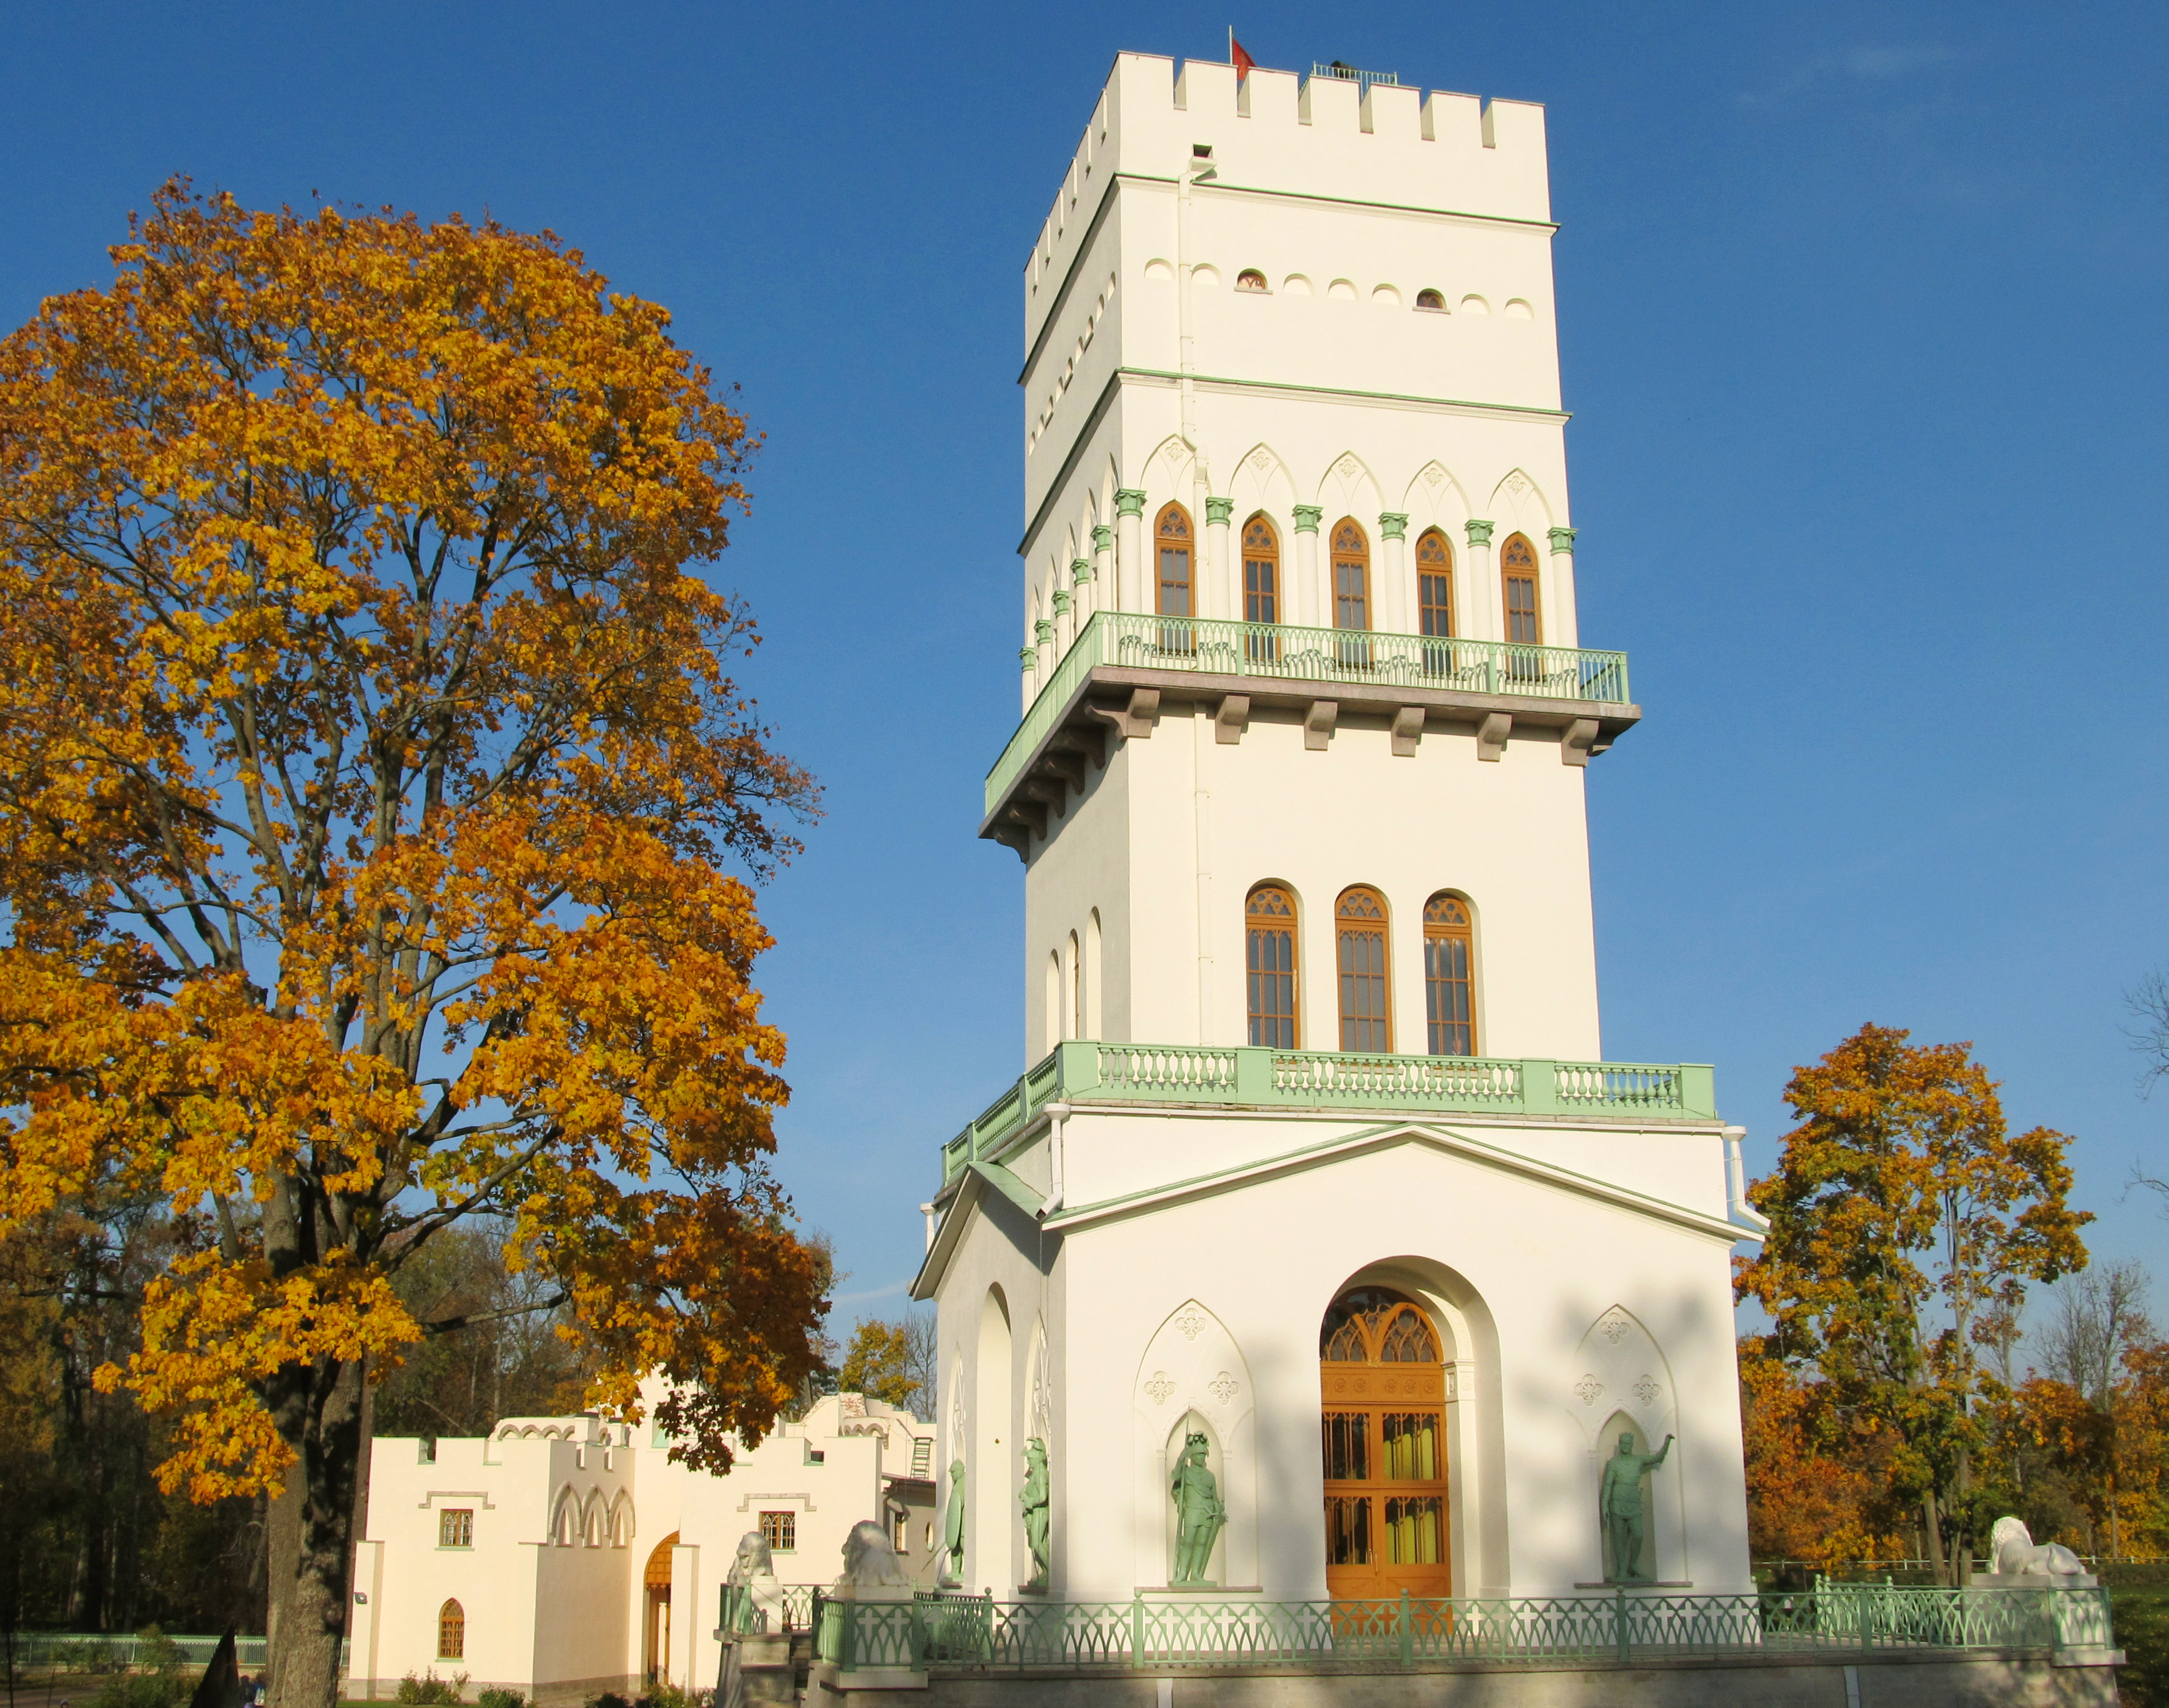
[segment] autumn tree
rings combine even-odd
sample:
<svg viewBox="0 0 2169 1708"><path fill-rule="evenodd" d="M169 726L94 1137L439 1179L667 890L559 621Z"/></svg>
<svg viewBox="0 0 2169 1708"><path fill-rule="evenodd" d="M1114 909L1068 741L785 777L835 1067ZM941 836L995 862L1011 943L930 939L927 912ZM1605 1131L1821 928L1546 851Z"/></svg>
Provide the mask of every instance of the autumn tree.
<svg viewBox="0 0 2169 1708"><path fill-rule="evenodd" d="M924 1316L908 1314L895 1320L866 1319L856 1324L839 1372L839 1385L843 1391L860 1392L912 1412L923 1419L932 1418L935 1397L935 1337L933 1322Z"/></svg>
<svg viewBox="0 0 2169 1708"><path fill-rule="evenodd" d="M1750 1200L1772 1223L1761 1254L1739 1265L1737 1292L1759 1303L1772 1320L1761 1350L1788 1367L1811 1371L1815 1400L1839 1417L1891 1433L1891 1488L1915 1507L1938 1579L1963 1583L1981 1524L1972 1461L1980 1449L1980 1349L2021 1306L2024 1280L2052 1281L2086 1262L2078 1229L2092 1217L2069 1208L2068 1136L2043 1127L2010 1136L1996 1088L1964 1044L1910 1046L1906 1031L1869 1024L1813 1066L1798 1068L1784 1094L1801 1124L1783 1138L1777 1171L1750 1188Z"/></svg>
<svg viewBox="0 0 2169 1708"><path fill-rule="evenodd" d="M162 1481L200 1501L285 1487L292 1529L273 1535L274 1679L278 1708L331 1708L344 1615L364 1383L427 1334L395 1283L452 1228L494 1217L504 1256L594 1362L589 1402L632 1418L643 1374L668 1379L661 1418L706 1466L763 1434L813 1361L821 1278L766 1168L785 1042L760 1017L753 963L767 944L749 883L790 849L786 820L811 808L810 781L776 753L727 668L756 638L744 613L695 572L722 551L751 437L651 304L619 294L554 237L409 216L254 212L174 183L116 249L111 287L55 298L0 347L0 1236L100 1195L147 1195L171 1217L175 1249L139 1294L137 1349L98 1375L173 1418Z"/></svg>

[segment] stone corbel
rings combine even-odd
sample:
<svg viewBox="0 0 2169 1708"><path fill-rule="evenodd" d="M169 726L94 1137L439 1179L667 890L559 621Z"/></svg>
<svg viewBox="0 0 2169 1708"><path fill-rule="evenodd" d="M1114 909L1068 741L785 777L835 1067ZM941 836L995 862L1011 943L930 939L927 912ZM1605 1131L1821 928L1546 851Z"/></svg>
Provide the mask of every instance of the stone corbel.
<svg viewBox="0 0 2169 1708"><path fill-rule="evenodd" d="M1510 715L1502 711L1486 714L1478 726L1476 734L1479 760L1497 763L1501 758L1511 732L1512 721Z"/></svg>
<svg viewBox="0 0 2169 1708"><path fill-rule="evenodd" d="M1405 706L1397 709L1393 720L1391 751L1394 756L1410 757L1416 753L1425 724L1425 710L1420 706Z"/></svg>
<svg viewBox="0 0 2169 1708"><path fill-rule="evenodd" d="M1033 776L1025 780L1021 785L1021 792L1028 797L1058 809L1064 806L1068 798L1068 785L1062 779Z"/></svg>
<svg viewBox="0 0 2169 1708"><path fill-rule="evenodd" d="M1601 726L1596 719L1580 718L1573 721L1561 737L1561 760L1564 764L1579 767L1586 767Z"/></svg>
<svg viewBox="0 0 2169 1708"><path fill-rule="evenodd" d="M1222 698L1214 717L1216 740L1220 744L1238 744L1247 727L1250 705L1250 695L1229 694Z"/></svg>
<svg viewBox="0 0 2169 1708"><path fill-rule="evenodd" d="M1089 757L1095 769L1104 769L1106 758L1106 732L1103 726L1094 723L1086 725L1069 725L1057 732L1051 742L1051 750Z"/></svg>
<svg viewBox="0 0 2169 1708"><path fill-rule="evenodd" d="M1088 708L1095 716L1112 724L1125 739L1147 739L1152 735L1159 713L1160 691L1155 688L1133 688L1127 706L1121 709L1092 706Z"/></svg>
<svg viewBox="0 0 2169 1708"><path fill-rule="evenodd" d="M1303 721L1305 747L1307 750L1324 751L1329 748L1337 721L1338 705L1336 701L1318 700L1312 703L1306 712Z"/></svg>

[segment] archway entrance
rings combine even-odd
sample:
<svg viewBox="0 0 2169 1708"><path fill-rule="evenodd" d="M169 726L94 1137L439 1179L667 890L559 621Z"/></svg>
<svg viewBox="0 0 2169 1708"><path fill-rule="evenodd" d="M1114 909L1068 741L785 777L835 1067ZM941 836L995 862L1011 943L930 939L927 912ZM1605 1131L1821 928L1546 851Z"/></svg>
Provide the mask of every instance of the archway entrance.
<svg viewBox="0 0 2169 1708"><path fill-rule="evenodd" d="M669 1682L672 1586L672 1554L679 1540L679 1531L664 1537L650 1553L644 1569L644 1675L648 1683Z"/></svg>
<svg viewBox="0 0 2169 1708"><path fill-rule="evenodd" d="M1399 1597L1404 1589L1415 1595L1445 1597L1452 1594L1442 1343L1435 1325L1416 1301L1391 1289L1366 1285L1343 1293L1325 1315L1320 1333L1321 1416L1328 1594L1336 1600Z"/></svg>

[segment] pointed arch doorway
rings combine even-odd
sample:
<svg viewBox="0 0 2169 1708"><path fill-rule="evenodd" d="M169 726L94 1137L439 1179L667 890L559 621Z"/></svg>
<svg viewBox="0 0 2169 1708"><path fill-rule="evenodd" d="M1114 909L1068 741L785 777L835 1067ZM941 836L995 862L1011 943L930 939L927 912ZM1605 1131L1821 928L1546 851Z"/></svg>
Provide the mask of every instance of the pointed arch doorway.
<svg viewBox="0 0 2169 1708"><path fill-rule="evenodd" d="M671 1634L673 1550L679 1541L679 1532L674 1531L658 1544L647 1561L643 1573L645 1679L648 1683L669 1682Z"/></svg>
<svg viewBox="0 0 2169 1708"><path fill-rule="evenodd" d="M1337 1298L1324 1317L1320 1331L1321 1442L1324 1461L1327 1591L1335 1600L1452 1595L1444 1408L1444 1369L1437 1328L1417 1301L1392 1289L1372 1285L1351 1289Z"/></svg>

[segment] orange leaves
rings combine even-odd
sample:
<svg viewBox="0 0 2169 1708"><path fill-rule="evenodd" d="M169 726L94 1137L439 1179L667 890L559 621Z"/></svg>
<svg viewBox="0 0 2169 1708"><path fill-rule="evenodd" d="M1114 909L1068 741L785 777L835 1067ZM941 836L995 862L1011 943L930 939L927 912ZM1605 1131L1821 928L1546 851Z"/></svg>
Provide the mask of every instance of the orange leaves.
<svg viewBox="0 0 2169 1708"><path fill-rule="evenodd" d="M0 1228L117 1185L203 1212L186 1258L144 1305L142 1352L112 1379L189 1420L170 1475L200 1494L260 1486L322 1427L321 1370L395 1350L422 1330L392 1303L387 1278L441 1226L476 1213L509 1218L513 1259L563 1287L620 1404L651 1367L702 1388L703 1451L757 1434L810 1364L821 1282L765 1173L785 1042L762 1019L753 965L769 941L733 859L759 871L792 846L778 818L813 811L812 782L772 749L725 666L756 636L698 571L722 550L752 438L651 305L619 294L551 236L384 215L252 211L171 184L115 258L111 287L54 299L0 349L0 886L13 940L0 949L0 1065L17 1117L0 1130Z"/></svg>

